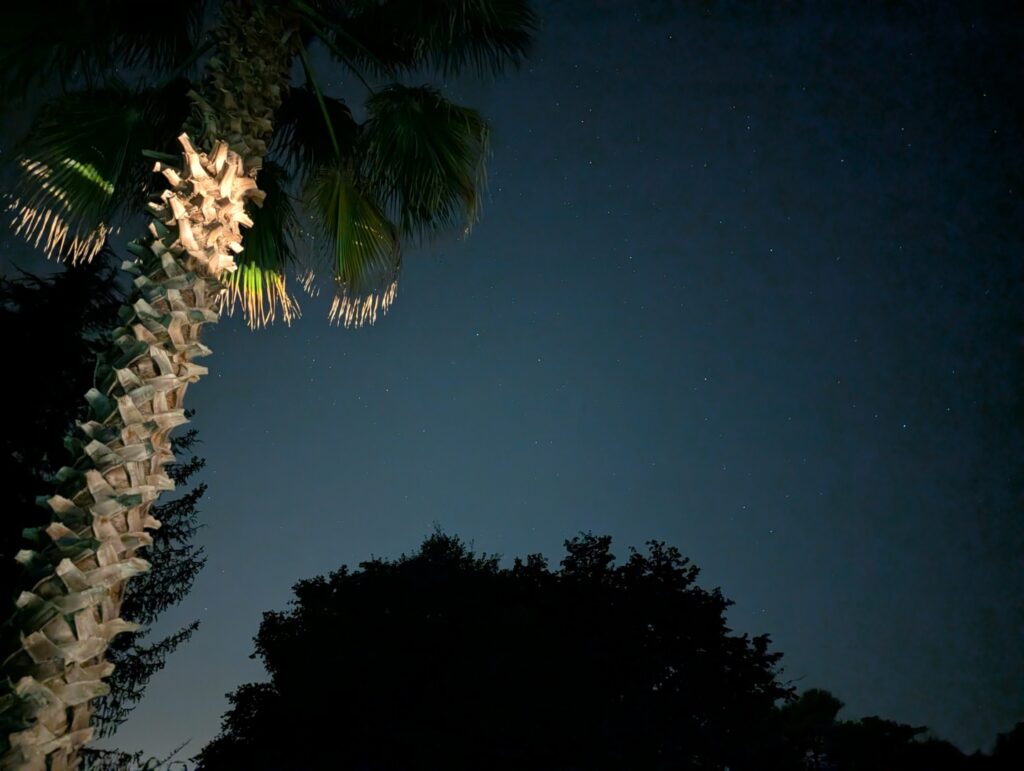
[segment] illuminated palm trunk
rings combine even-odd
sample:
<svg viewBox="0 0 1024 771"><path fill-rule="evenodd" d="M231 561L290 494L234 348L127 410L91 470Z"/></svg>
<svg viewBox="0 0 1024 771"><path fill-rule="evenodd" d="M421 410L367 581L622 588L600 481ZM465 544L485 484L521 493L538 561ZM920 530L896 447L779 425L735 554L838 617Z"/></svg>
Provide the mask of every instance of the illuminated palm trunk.
<svg viewBox="0 0 1024 771"><path fill-rule="evenodd" d="M202 93L192 93L195 111L180 140L184 152L181 169L156 164L170 184L158 203L150 203L150 236L131 247L140 260L125 267L135 274L132 302L122 310L123 326L115 330L115 346L98 366L96 387L87 394L93 418L81 426L81 436L73 442L77 462L59 473L59 493L47 499L54 521L38 535L36 550L23 550L17 557L26 567L25 589L17 599L18 612L8 624L3 672L15 686L15 693L0 700L0 713L23 715L26 727L9 735L11 750L0 761L1 768L25 771L60 771L77 768L80 748L92 738L90 701L108 691L103 679L113 670L104 653L113 635L136 628L119 616L127 580L150 567L137 551L153 542L147 530L160 527L149 511L160 494L174 486L163 470L174 459L168 434L186 421L182 403L188 386L208 371L194 361L210 351L198 341L203 324L217 322L225 288L218 279L234 266L233 255L242 250L240 226L251 226L244 205L263 201L255 179L264 157L274 115L286 87L295 44L290 30L251 1L227 0Z"/></svg>

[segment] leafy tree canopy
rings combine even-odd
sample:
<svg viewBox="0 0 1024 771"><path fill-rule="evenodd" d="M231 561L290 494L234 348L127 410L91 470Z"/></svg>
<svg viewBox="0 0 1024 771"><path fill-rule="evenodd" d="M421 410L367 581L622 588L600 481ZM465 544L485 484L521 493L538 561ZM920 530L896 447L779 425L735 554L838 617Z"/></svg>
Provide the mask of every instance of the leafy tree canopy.
<svg viewBox="0 0 1024 771"><path fill-rule="evenodd" d="M723 616L731 601L696 584L698 570L674 548L655 541L616 565L609 537L582 536L566 542L566 555L555 571L537 554L503 569L497 557L473 554L459 539L438 532L425 540L418 552L392 561L376 559L298 584L290 610L264 614L255 649L270 674L270 683L242 685L233 695L222 733L200 755L202 769L508 769L741 768L751 747L761 746L777 701L791 692L777 681L778 654L770 651L768 638L732 634Z"/></svg>

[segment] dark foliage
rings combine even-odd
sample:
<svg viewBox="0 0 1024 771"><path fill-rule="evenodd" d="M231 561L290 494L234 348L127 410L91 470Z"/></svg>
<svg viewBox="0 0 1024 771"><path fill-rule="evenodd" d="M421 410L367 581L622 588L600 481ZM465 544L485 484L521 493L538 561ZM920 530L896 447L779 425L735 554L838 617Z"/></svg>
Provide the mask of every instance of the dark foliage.
<svg viewBox="0 0 1024 771"><path fill-rule="evenodd" d="M397 71L435 68L448 74L464 70L475 70L481 73L498 72L509 66L518 66L530 50L538 23L537 15L526 0L480 0L476 2L461 0L436 0L426 3L415 0L357 0L351 3L332 0L315 0L305 6L304 20L331 41L333 54L345 62L367 67L370 71L391 74Z"/></svg>
<svg viewBox="0 0 1024 771"><path fill-rule="evenodd" d="M139 13L137 3L127 0L65 0L45 13L32 4L7 4L4 9L4 22L0 27L0 103L30 94L41 85L55 82L64 88L80 80L91 83L110 71L127 68L144 70L153 75L165 73L187 61L196 47L204 10L204 0L180 0L173 13L164 13L158 23L151 14Z"/></svg>
<svg viewBox="0 0 1024 771"><path fill-rule="evenodd" d="M706 591L695 584L699 571L675 549L654 541L618 566L610 552L610 538L586 536L569 541L561 569L552 571L538 554L503 570L495 557L473 554L458 539L437 533L424 542L419 552L392 562L378 559L295 585L296 598L289 612L265 614L255 646L271 677L271 683L244 685L233 694L221 735L201 752L202 769L580 769L752 767L749 748L764 746L774 715L773 704L791 692L777 681L778 653L769 652L769 638L732 635L723 616L730 603L718 590Z"/></svg>
<svg viewBox="0 0 1024 771"><path fill-rule="evenodd" d="M50 488L48 475L71 459L62 440L85 410L84 392L93 384L93 369L97 356L106 348L108 330L116 326L117 313L124 299L113 280L116 274L112 253L105 249L93 262L62 270L46 280L25 274L13 279L0 279L0 336L4 341L8 365L17 369L5 378L4 430L0 434L0 505L4 514L0 528L0 584L3 588L3 602L13 609L15 577L20 569L13 556L25 545L21 529L49 523L49 512L34 502Z"/></svg>
<svg viewBox="0 0 1024 771"><path fill-rule="evenodd" d="M190 765L185 761L176 758L186 744L182 744L163 757L148 756L142 751L131 753L118 750L107 750L89 749L84 756L84 766L83 771L190 771Z"/></svg>

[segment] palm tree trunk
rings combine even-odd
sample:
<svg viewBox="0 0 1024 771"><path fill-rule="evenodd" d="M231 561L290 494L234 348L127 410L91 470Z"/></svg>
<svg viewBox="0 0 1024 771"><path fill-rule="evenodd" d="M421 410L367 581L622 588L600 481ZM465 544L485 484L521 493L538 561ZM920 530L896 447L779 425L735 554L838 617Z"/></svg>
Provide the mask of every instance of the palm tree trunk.
<svg viewBox="0 0 1024 771"><path fill-rule="evenodd" d="M132 302L121 311L124 325L115 331L115 348L98 364L96 386L87 396L93 418L80 426L82 436L68 443L78 452L73 466L60 471L58 494L47 499L54 516L33 550L23 550L17 557L27 568L15 616L6 624L3 672L13 686L0 699L0 713L24 726L8 735L9 748L0 761L1 768L25 771L63 771L79 767L79 749L92 738L90 701L108 691L103 679L114 669L103 655L112 636L136 627L119 616L127 580L150 567L137 553L153 541L146 530L159 527L149 510L161 493L174 487L163 468L174 460L169 441L170 430L186 422L183 406L186 389L208 371L194 360L211 352L199 341L202 325L217 321L224 287L218 279L234 266L233 255L241 251L240 226L252 225L245 212L246 203L263 201L255 179L261 166L274 115L288 82L294 47L293 30L253 0L226 0L203 87L192 95L195 111L180 138L184 164L178 169L156 164L170 184L158 203L150 203L149 237L131 247L140 260L124 266L135 274Z"/></svg>

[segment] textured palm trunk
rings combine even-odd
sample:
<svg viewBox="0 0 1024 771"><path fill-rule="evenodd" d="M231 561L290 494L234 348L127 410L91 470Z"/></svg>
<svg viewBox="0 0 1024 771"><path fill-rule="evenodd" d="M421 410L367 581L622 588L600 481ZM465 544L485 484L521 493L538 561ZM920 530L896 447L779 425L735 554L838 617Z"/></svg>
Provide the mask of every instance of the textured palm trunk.
<svg viewBox="0 0 1024 771"><path fill-rule="evenodd" d="M181 169L156 164L170 184L158 203L151 203L150 235L132 248L140 260L124 266L135 275L132 302L122 310L123 325L115 333L115 347L98 365L96 386L87 396L93 418L80 426L81 436L70 441L78 460L60 472L58 494L47 499L54 519L38 536L36 550L22 550L17 557L26 567L24 589L17 599L17 613L5 627L8 655L2 669L14 688L0 698L0 713L22 717L25 728L9 734L9 750L0 761L1 768L25 771L62 771L79 767L79 749L92 738L91 700L108 692L103 680L114 669L104 656L112 636L136 628L119 615L127 581L150 566L138 553L153 541L147 530L159 527L149 510L160 494L174 486L163 469L174 460L168 434L186 421L183 404L187 388L208 371L194 360L211 352L199 341L202 325L217 321L224 288L218 279L234 266L233 255L241 251L240 226L250 226L244 205L263 200L255 180L288 76L294 50L293 35L283 22L252 1L225 0L215 55L210 59L202 93L192 93L195 111L181 138L183 161Z"/></svg>

